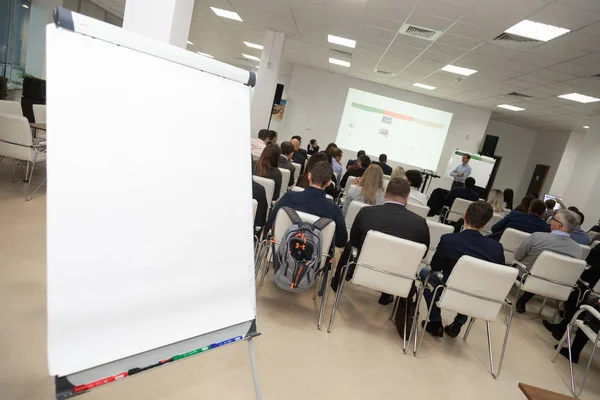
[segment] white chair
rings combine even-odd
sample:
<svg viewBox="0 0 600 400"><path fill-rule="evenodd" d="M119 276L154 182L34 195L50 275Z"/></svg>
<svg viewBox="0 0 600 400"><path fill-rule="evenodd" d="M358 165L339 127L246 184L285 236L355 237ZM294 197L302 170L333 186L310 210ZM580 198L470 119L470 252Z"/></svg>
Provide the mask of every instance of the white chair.
<svg viewBox="0 0 600 400"><path fill-rule="evenodd" d="M383 189L386 190L389 183L391 179L386 179L384 175L383 184Z"/></svg>
<svg viewBox="0 0 600 400"><path fill-rule="evenodd" d="M329 251L333 242L336 224L333 221L322 230L322 259L320 267L321 271L319 277L323 279L315 281L315 289L312 300L316 299L317 291L319 287L324 285L324 296L322 297L318 320L318 329L320 329L327 301L329 290L329 282L326 281L330 271L333 259L329 255ZM270 268L270 263L272 256L277 250L281 240L288 229L293 225L285 210L280 209L277 214L272 230L271 247L265 246L259 255L257 264L255 274L256 275L263 264L262 272L259 287L263 285L266 276ZM297 212L302 221L313 223L322 217L302 212Z"/></svg>
<svg viewBox="0 0 600 400"><path fill-rule="evenodd" d="M357 201L353 201L349 204L345 219L345 223L349 238L351 228L357 215L360 210L364 207L371 206L368 204L363 202Z"/></svg>
<svg viewBox="0 0 600 400"><path fill-rule="evenodd" d="M260 158L260 154L254 153L250 154L252 155L252 160L254 161L258 161Z"/></svg>
<svg viewBox="0 0 600 400"><path fill-rule="evenodd" d="M597 236L600 235L600 233L593 231L588 231L587 234L590 240L590 243L592 243L600 238L600 237Z"/></svg>
<svg viewBox="0 0 600 400"><path fill-rule="evenodd" d="M28 120L22 116L16 116L4 114L0 114L0 157L7 157L13 159L13 183L15 179L16 160L24 161L27 163L26 176L26 181L24 189L24 194L26 201L31 200L46 180L45 176L30 196L29 191L31 182L35 168L37 164L46 160L46 152L34 147L33 140Z"/></svg>
<svg viewBox="0 0 600 400"><path fill-rule="evenodd" d="M582 254L581 259L584 260L585 260L591 251L591 247L586 245L580 245L582 249Z"/></svg>
<svg viewBox="0 0 600 400"><path fill-rule="evenodd" d="M253 207L253 222L254 220L255 219L258 205L258 204L257 200L253 199L253 203L252 201Z"/></svg>
<svg viewBox="0 0 600 400"><path fill-rule="evenodd" d="M578 319L581 313L587 312L589 316L599 321L600 321L600 313L592 307L588 305L582 305L570 322L564 335L557 347L557 348L552 358L552 362L555 362L557 356L565 343L567 341L569 352L570 375L571 383L571 391L574 397L579 397L585 384L593 358L597 348L600 347L600 332L596 333L589 326L585 324L583 320ZM571 339L573 334L572 330L574 326L583 332L587 336L588 340L592 343L593 347L580 388L576 389L575 385L573 365L571 351Z"/></svg>
<svg viewBox="0 0 600 400"><path fill-rule="evenodd" d="M282 181L279 195L278 199L279 199L288 191L291 172L290 170L283 168L279 168L280 171L282 175Z"/></svg>
<svg viewBox="0 0 600 400"><path fill-rule="evenodd" d="M0 101L0 114L16 116L18 116L22 117L23 113L22 108L20 103L15 101L1 100Z"/></svg>
<svg viewBox="0 0 600 400"><path fill-rule="evenodd" d="M292 164L295 168L293 180L294 184L295 185L297 181L300 174L301 168L302 168L301 164L296 163L292 162Z"/></svg>
<svg viewBox="0 0 600 400"><path fill-rule="evenodd" d="M451 311L471 317L463 339L466 342L475 319L486 321L489 356L492 376L497 379L500 374L509 334L514 310L506 298L518 273L516 269L467 256L462 256L456 264L445 285L438 285L433 294L433 299L437 298L438 292L442 292L437 304L440 309ZM510 314L506 323L506 329L499 364L496 372L493 360L493 356L490 327L490 323L496 319L503 305L510 307ZM430 306L425 322L423 333L415 350L415 357L420 348L432 308Z"/></svg>
<svg viewBox="0 0 600 400"><path fill-rule="evenodd" d="M516 230L511 228L507 228L503 233L500 239L500 243L504 249L505 263L510 266L514 260L514 254L520 246L531 234L524 232Z"/></svg>
<svg viewBox="0 0 600 400"><path fill-rule="evenodd" d="M545 250L538 257L529 271L525 265L517 261L513 261L513 265L517 267L521 273L521 277L515 282L518 287L516 298L518 301L520 292L527 292L542 296L545 298L543 303L538 313L540 315L545 305L546 298L553 299L559 301L566 301L573 290L580 290L576 284L586 267L585 260L578 259Z"/></svg>
<svg viewBox="0 0 600 400"><path fill-rule="evenodd" d="M453 203L452 206L446 216L444 222L455 222L462 218L463 218L465 212L472 202L472 201L467 200L460 198L456 198Z"/></svg>
<svg viewBox="0 0 600 400"><path fill-rule="evenodd" d="M446 234L453 233L454 230L452 226L428 220L426 220L429 229L430 235L430 243L429 250L427 254L422 262L429 266L442 236Z"/></svg>
<svg viewBox="0 0 600 400"><path fill-rule="evenodd" d="M429 212L430 208L427 206L423 206L421 205L408 202L406 206L407 210L411 211L416 214L424 218L426 218Z"/></svg>
<svg viewBox="0 0 600 400"><path fill-rule="evenodd" d="M33 108L34 119L36 123L45 123L46 121L46 105L40 104L35 104L32 106Z"/></svg>
<svg viewBox="0 0 600 400"><path fill-rule="evenodd" d="M599 243L600 245L600 240L595 240L590 246L591 249L595 248Z"/></svg>
<svg viewBox="0 0 600 400"><path fill-rule="evenodd" d="M253 181L261 185L265 188L265 192L267 201L267 204L271 204L272 202L274 192L275 188L275 183L272 179L260 177L260 176L253 175Z"/></svg>
<svg viewBox="0 0 600 400"><path fill-rule="evenodd" d="M481 232L486 235L492 233L491 230L492 226L493 226L498 222L503 219L504 215L502 214L494 213L491 219Z"/></svg>
<svg viewBox="0 0 600 400"><path fill-rule="evenodd" d="M371 230L367 235L357 261L351 261L342 267L340 280L330 318L328 330L330 333L337 307L341 297L349 268L354 264L355 268L351 283L393 295L399 298L408 298L413 282L421 283L417 275L423 255L427 249L425 245ZM405 316L403 351L406 352L407 343L411 341L417 320L415 315L413 319L413 324L410 328L410 335L407 340L407 328L406 323L408 315ZM423 288L421 284L417 299L416 313L422 296ZM398 299L390 315L392 319L397 307Z"/></svg>

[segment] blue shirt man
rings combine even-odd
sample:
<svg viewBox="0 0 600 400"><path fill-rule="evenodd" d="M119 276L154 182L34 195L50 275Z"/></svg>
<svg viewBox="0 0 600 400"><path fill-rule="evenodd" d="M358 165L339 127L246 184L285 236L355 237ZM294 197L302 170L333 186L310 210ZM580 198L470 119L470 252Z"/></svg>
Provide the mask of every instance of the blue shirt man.
<svg viewBox="0 0 600 400"><path fill-rule="evenodd" d="M465 181L471 174L471 168L468 164L471 158L470 154L464 154L462 157L462 164L456 167L450 174L450 176L454 177L454 181L451 188L462 186L464 186Z"/></svg>

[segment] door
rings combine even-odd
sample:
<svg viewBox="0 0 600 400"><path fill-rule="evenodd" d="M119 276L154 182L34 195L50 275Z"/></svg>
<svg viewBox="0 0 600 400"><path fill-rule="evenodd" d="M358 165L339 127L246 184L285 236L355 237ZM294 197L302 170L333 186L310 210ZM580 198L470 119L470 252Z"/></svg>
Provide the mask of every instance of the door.
<svg viewBox="0 0 600 400"><path fill-rule="evenodd" d="M537 164L536 166L528 188L527 193L532 195L536 198L539 198L550 168L549 166Z"/></svg>

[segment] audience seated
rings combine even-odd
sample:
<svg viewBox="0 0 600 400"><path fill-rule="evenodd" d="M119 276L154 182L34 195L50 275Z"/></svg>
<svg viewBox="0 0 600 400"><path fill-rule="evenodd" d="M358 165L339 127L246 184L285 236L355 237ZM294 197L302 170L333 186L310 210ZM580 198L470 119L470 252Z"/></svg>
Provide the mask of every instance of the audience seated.
<svg viewBox="0 0 600 400"><path fill-rule="evenodd" d="M333 170L331 164L326 161L319 161L313 165L307 174L307 178L309 182L309 186L303 192L287 192L279 201L269 216L266 231L270 230L276 218L279 208L284 207L289 207L297 211L311 214L332 219L336 223L335 240L335 247L344 247L347 241L347 232L343 215L341 209L334 203L326 199L326 194L324 189L331 184L331 178L333 174ZM310 163L316 155L313 155L309 161Z"/></svg>
<svg viewBox="0 0 600 400"><path fill-rule="evenodd" d="M538 199L534 199L530 204L529 210L527 213L515 210L511 212L500 221L493 225L491 229L492 233L489 237L499 241L503 233L507 228L511 228L528 233L541 232L550 232L550 228L546 222L541 217L546 208L544 202Z"/></svg>
<svg viewBox="0 0 600 400"><path fill-rule="evenodd" d="M281 155L278 162L278 167L286 169L290 171L290 176L288 186L293 186L295 182L294 181L295 167L292 163L291 160L293 156L294 152L294 147L291 142L284 141L281 145Z"/></svg>
<svg viewBox="0 0 600 400"><path fill-rule="evenodd" d="M267 212L268 208L268 203L266 197L266 192L264 187L258 183L252 181L252 198L258 202L256 214L254 221L254 227L262 227L265 225Z"/></svg>
<svg viewBox="0 0 600 400"><path fill-rule="evenodd" d="M571 238L578 243L582 245L590 245L590 238L587 234L581 227L584 221L584 214L575 207L569 207L568 209L576 213L578 217L579 221L579 226L571 232Z"/></svg>
<svg viewBox="0 0 600 400"><path fill-rule="evenodd" d="M342 266L347 264L353 247L358 248L359 255L368 231L373 230L404 239L424 244L428 249L430 241L429 229L425 219L406 209L406 205L410 194L410 186L406 180L398 178L390 181L385 192L385 201L383 205L362 208L357 215L351 229L350 240L340 258L335 275L330 286L336 291L339 283ZM383 293L379 300L380 304L385 305L393 301L393 296ZM354 268L348 269L347 280L352 279Z"/></svg>
<svg viewBox="0 0 600 400"><path fill-rule="evenodd" d="M326 153L331 156L331 152L335 149L337 148L337 146L336 144L332 142L333 143L329 143L325 150L325 154Z"/></svg>
<svg viewBox="0 0 600 400"><path fill-rule="evenodd" d="M570 234L579 224L578 215L569 210L559 210L552 219L550 227L552 233L540 232L535 232L527 238L515 252L515 260L519 261L526 266L528 272L543 251L550 251L575 258L581 258L582 254L582 247L570 238ZM526 292L517 300L516 311L524 314L526 303L536 295ZM545 204L540 200L536 199L531 203L531 207L545 207ZM538 201L541 205L537 205Z"/></svg>
<svg viewBox="0 0 600 400"><path fill-rule="evenodd" d="M579 360L581 352L589 340L586 334L580 329L578 329L571 345L571 359L574 364L577 364ZM591 306L600 312L600 299L597 295L591 294L583 301L583 303ZM600 329L600 323L597 319L592 317L587 321L583 322L594 332L597 333ZM569 359L569 351L567 347L563 347L559 353L565 358ZM585 316L585 312L580 316ZM559 346L555 345L555 349Z"/></svg>
<svg viewBox="0 0 600 400"><path fill-rule="evenodd" d="M464 187L455 187L448 193L444 199L444 205L451 208L453 203L456 198L460 198L471 201L479 201L479 196L474 190L476 182L473 177L466 178Z"/></svg>
<svg viewBox="0 0 600 400"><path fill-rule="evenodd" d="M262 152L268 143L269 141L269 130L267 129L261 129L258 134L258 138L252 138L251 141L251 153L254 154L262 154Z"/></svg>
<svg viewBox="0 0 600 400"><path fill-rule="evenodd" d="M372 163L379 166L380 166L383 171L385 175L391 175L392 171L392 167L390 167L387 163L387 155L382 153L379 157L379 161L378 162L376 161Z"/></svg>
<svg viewBox="0 0 600 400"><path fill-rule="evenodd" d="M316 139L311 139L309 144L307 147L307 155L311 155L319 152L319 147L317 144L317 143Z"/></svg>
<svg viewBox="0 0 600 400"><path fill-rule="evenodd" d="M405 169L402 167L396 167L393 171L391 175L391 179L400 178L404 179L405 177Z"/></svg>
<svg viewBox="0 0 600 400"><path fill-rule="evenodd" d="M347 170L354 166L360 158L362 156L366 154L364 150L359 150L357 154L357 159L353 160L348 160L346 167Z"/></svg>
<svg viewBox="0 0 600 400"><path fill-rule="evenodd" d="M342 179L340 183L340 187L345 187L347 181L350 176L357 177L361 177L364 173L371 163L370 157L363 155L359 157L359 158L353 166L347 170Z"/></svg>
<svg viewBox="0 0 600 400"><path fill-rule="evenodd" d="M341 149L337 148L336 148L331 151L332 163L333 170L336 175L337 173L337 179L338 181L342 178L343 174L343 168L341 164L342 156L343 158L343 153Z"/></svg>
<svg viewBox="0 0 600 400"><path fill-rule="evenodd" d="M513 210L514 191L512 189L508 188L506 189L505 189L503 193L504 197L505 207L508 210Z"/></svg>
<svg viewBox="0 0 600 400"><path fill-rule="evenodd" d="M282 176L281 172L278 168L278 162L282 152L278 144L269 144L264 149L258 161L252 161L252 167L253 175L254 175L274 180L275 186L272 200L274 201L278 199L280 193L282 182Z"/></svg>
<svg viewBox="0 0 600 400"><path fill-rule="evenodd" d="M590 231L591 232L596 232L600 233L600 219L599 219L596 225L591 228Z"/></svg>
<svg viewBox="0 0 600 400"><path fill-rule="evenodd" d="M553 217L555 214L554 208L556 205L556 201L552 199L549 199L545 201L546 206L546 210L542 216L542 220L543 219L549 223L549 218Z"/></svg>
<svg viewBox="0 0 600 400"><path fill-rule="evenodd" d="M302 137L298 135L293 135L290 141L295 140L298 142L298 147L296 150L297 154L298 152L305 160L307 157L307 151L301 148L302 138Z"/></svg>
<svg viewBox="0 0 600 400"><path fill-rule="evenodd" d="M371 165L366 169L357 186L351 187L345 197L343 208L343 215L346 216L349 206L352 201L358 201L373 205L382 205L384 202L383 177L383 172L379 166L375 165Z"/></svg>
<svg viewBox="0 0 600 400"><path fill-rule="evenodd" d="M411 190L410 195L408 201L409 203L423 206L427 206L427 196L419 191L423 180L421 172L417 170L408 170L405 174L405 178L409 183Z"/></svg>
<svg viewBox="0 0 600 400"><path fill-rule="evenodd" d="M268 144L276 144L278 139L278 135L276 131L270 130L269 129L268 137L269 139Z"/></svg>
<svg viewBox="0 0 600 400"><path fill-rule="evenodd" d="M492 189L489 194L487 201L492 207L494 211L494 214L504 214L505 209L505 205L503 192L498 189Z"/></svg>
<svg viewBox="0 0 600 400"><path fill-rule="evenodd" d="M505 261L503 247L497 242L483 236L480 231L484 228L493 216L493 208L489 203L482 201L476 201L470 205L464 215L464 230L460 233L447 234L442 236L431 262L431 270L424 268L418 273L423 281L431 271L427 287L424 294L428 307L432 307L430 321L427 326L427 332L437 337L443 337L445 331L451 337L458 336L468 317L460 314L455 317L454 322L444 328L442 322L440 309L436 305L437 299L433 300L433 293L436 287L446 282L459 259L464 255L503 265Z"/></svg>
<svg viewBox="0 0 600 400"><path fill-rule="evenodd" d="M536 198L532 195L528 193L522 200L520 204L515 210L520 211L526 213L528 212L531 202Z"/></svg>
<svg viewBox="0 0 600 400"><path fill-rule="evenodd" d="M322 161L330 162L330 157L326 153L322 152L318 152L313 154L309 160L307 161L305 170L303 175L301 175L298 179L296 186L306 188L310 186L310 183L308 178L308 174L312 169L315 164ZM334 199L338 197L338 192L335 187L335 185L332 181L325 189L326 194L331 195ZM333 180L333 173L331 178Z"/></svg>
<svg viewBox="0 0 600 400"><path fill-rule="evenodd" d="M296 163L300 165L300 174L304 174L304 170L307 160L306 156L301 153L301 151L305 151L303 152L306 153L306 151L301 149L300 147L301 143L298 139L294 138L293 137L290 141L290 142L294 147L295 150L292 157L292 162Z"/></svg>

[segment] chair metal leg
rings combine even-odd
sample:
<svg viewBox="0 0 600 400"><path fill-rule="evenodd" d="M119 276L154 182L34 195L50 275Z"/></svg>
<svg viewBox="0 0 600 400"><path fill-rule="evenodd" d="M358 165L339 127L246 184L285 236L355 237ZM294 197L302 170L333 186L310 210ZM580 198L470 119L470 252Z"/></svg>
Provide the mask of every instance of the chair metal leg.
<svg viewBox="0 0 600 400"><path fill-rule="evenodd" d="M505 336L498 366L497 371L495 374L492 372L493 377L496 379L500 376L500 374L507 345L510 329L512 324L512 320L514 313L514 309L512 306L510 309L510 314L506 326Z"/></svg>
<svg viewBox="0 0 600 400"><path fill-rule="evenodd" d="M266 252L265 257L263 263L265 264L263 268L262 266L263 273L262 271L261 279L259 285L261 287L263 286L265 278L270 268L270 260L269 262L271 252L269 247Z"/></svg>
<svg viewBox="0 0 600 400"><path fill-rule="evenodd" d="M413 316L413 321L409 337L409 343L413 342L413 336L414 334L413 353L414 355L417 349L418 333L418 322L420 302L423 297L425 288L429 278L428 276L423 283L421 283L417 296L417 300L415 310Z"/></svg>
<svg viewBox="0 0 600 400"><path fill-rule="evenodd" d="M393 307L392 308L389 318L389 320L392 320L396 313L399 305L400 298L396 296Z"/></svg>
<svg viewBox="0 0 600 400"><path fill-rule="evenodd" d="M324 293L322 297L320 310L318 322L318 330L322 329L321 328L322 322L324 315L327 303L330 290L330 279L328 276L333 274L324 274L323 278L322 279L324 287L325 285Z"/></svg>
<svg viewBox="0 0 600 400"><path fill-rule="evenodd" d="M591 353L581 385L579 389L580 390L574 390L576 389L572 388L572 392L574 396L575 397L579 397L581 394L584 386L587 379L590 367L599 342L600 337L600 333L599 333L596 338L595 342L593 344L594 346ZM572 369L572 362L571 364L571 371Z"/></svg>
<svg viewBox="0 0 600 400"><path fill-rule="evenodd" d="M316 279L315 284L315 288L313 293L312 300L316 300L317 295L319 288L319 284L322 277L318 275L317 275L315 279Z"/></svg>
<svg viewBox="0 0 600 400"><path fill-rule="evenodd" d="M26 179L26 183L24 189L24 196L26 201L32 200L30 199L32 198L28 196L29 189L31 184L31 181L35 167L36 163L36 157L35 156L32 164L31 171L29 171L29 162L27 162ZM39 185L38 188L39 190Z"/></svg>
<svg viewBox="0 0 600 400"><path fill-rule="evenodd" d="M486 321L487 334L488 344L489 355L491 370L493 376L495 376L493 357L492 343L491 336L490 325L489 321Z"/></svg>
<svg viewBox="0 0 600 400"><path fill-rule="evenodd" d="M471 317L464 335L462 340L466 342L469 335L472 327L476 319Z"/></svg>
<svg viewBox="0 0 600 400"><path fill-rule="evenodd" d="M547 301L547 297L544 297L542 304L538 312L537 317L540 317L542 313L542 312L545 307Z"/></svg>
<svg viewBox="0 0 600 400"><path fill-rule="evenodd" d="M335 298L331 313L328 327L327 332L330 333L334 319L336 309L340 299L346 279L348 269L350 264L346 264L346 265L342 267L341 281L338 283L338 287Z"/></svg>
<svg viewBox="0 0 600 400"><path fill-rule="evenodd" d="M32 200L32 199L39 190L42 185L46 182L47 178L45 177L36 188L33 192L26 200L28 201Z"/></svg>
<svg viewBox="0 0 600 400"><path fill-rule="evenodd" d="M445 287L441 285L438 285L434 291L432 299L432 303L428 308L427 317L426 315L425 323L423 327L423 332L419 340L417 348L415 352L414 351L414 355L416 358L418 351L419 351L422 344L422 341L425 335L426 330L428 322L429 322L430 315L437 297L438 290L443 290Z"/></svg>
<svg viewBox="0 0 600 400"><path fill-rule="evenodd" d="M17 160L15 159L13 159L13 170L12 179L12 183L15 183L17 180L16 176Z"/></svg>
<svg viewBox="0 0 600 400"><path fill-rule="evenodd" d="M557 321L556 320L559 314L560 310L560 301L558 300L556 300L556 307L555 312L552 317L551 322Z"/></svg>

